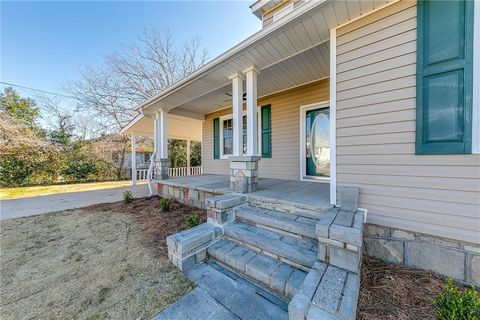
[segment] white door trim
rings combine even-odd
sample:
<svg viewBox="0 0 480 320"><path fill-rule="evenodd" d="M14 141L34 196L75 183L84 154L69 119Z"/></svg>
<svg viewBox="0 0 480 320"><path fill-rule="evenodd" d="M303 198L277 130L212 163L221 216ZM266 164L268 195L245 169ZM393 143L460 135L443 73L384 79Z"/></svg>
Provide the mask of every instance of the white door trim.
<svg viewBox="0 0 480 320"><path fill-rule="evenodd" d="M306 167L305 160L306 156L305 151L305 140L306 142L305 130L306 112L310 110L325 108L329 107L329 101L323 101L315 103L301 106L300 107L300 166L300 180L306 180L316 182L327 182L332 179L329 177L314 177L307 179L305 179L306 175Z"/></svg>
<svg viewBox="0 0 480 320"><path fill-rule="evenodd" d="M330 101L330 133L329 131L330 139L330 204L335 205L337 204L336 197L336 193L337 187L336 178L337 174L336 169L336 28L330 30L330 79L329 83L330 91L329 97Z"/></svg>

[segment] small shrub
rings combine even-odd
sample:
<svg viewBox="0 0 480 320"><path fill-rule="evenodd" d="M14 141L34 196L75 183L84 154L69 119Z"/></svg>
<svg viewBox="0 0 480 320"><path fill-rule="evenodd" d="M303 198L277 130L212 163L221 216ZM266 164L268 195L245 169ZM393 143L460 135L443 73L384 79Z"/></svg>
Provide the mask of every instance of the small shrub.
<svg viewBox="0 0 480 320"><path fill-rule="evenodd" d="M171 205L170 199L166 198L161 198L160 200L160 204L161 210L165 212L170 211L170 203Z"/></svg>
<svg viewBox="0 0 480 320"><path fill-rule="evenodd" d="M132 202L133 202L133 193L132 195L131 191L127 190L123 192L123 200L124 204L128 204Z"/></svg>
<svg viewBox="0 0 480 320"><path fill-rule="evenodd" d="M478 291L473 287L466 289L462 292L454 285L452 280L449 279L440 295L433 302L437 312L437 318L440 320L480 320L480 299Z"/></svg>
<svg viewBox="0 0 480 320"><path fill-rule="evenodd" d="M199 213L195 212L188 217L187 218L185 222L187 228L191 228L196 226L200 224L200 217Z"/></svg>

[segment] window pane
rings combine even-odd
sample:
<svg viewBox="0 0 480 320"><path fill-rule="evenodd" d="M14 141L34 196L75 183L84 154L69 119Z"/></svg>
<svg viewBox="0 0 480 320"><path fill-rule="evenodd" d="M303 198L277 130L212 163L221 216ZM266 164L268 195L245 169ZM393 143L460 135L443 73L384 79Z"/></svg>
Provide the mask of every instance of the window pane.
<svg viewBox="0 0 480 320"><path fill-rule="evenodd" d="M224 155L229 155L233 154L233 138L229 137L231 138L225 138L223 139L224 143L223 151Z"/></svg>

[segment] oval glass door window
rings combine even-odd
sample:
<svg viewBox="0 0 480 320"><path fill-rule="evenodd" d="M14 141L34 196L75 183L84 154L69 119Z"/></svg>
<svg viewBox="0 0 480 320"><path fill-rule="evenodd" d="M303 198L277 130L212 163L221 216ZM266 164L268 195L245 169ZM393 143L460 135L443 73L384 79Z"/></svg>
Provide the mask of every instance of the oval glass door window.
<svg viewBox="0 0 480 320"><path fill-rule="evenodd" d="M317 176L330 177L330 157L329 134L329 111L328 107L323 109L308 110L306 116L306 130L307 128L306 137L306 176Z"/></svg>

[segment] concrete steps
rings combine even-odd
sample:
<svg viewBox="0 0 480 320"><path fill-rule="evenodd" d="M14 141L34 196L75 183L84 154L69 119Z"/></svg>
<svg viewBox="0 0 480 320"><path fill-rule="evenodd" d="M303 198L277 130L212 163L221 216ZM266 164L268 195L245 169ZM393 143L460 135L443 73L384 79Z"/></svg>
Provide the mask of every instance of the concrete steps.
<svg viewBox="0 0 480 320"><path fill-rule="evenodd" d="M214 259L234 272L252 280L286 301L288 301L297 293L303 282L307 274L306 272L288 265L278 260L229 240L219 240L210 246L207 250L209 257Z"/></svg>
<svg viewBox="0 0 480 320"><path fill-rule="evenodd" d="M316 262L288 306L289 320L318 320L355 319L358 298L360 286L360 278L358 274L337 267L323 262Z"/></svg>
<svg viewBox="0 0 480 320"><path fill-rule="evenodd" d="M310 205L304 203L280 200L269 201L268 199L253 196L249 196L247 201L250 206L279 212L288 213L303 217L317 220L321 218L332 206L330 205L326 205L322 207Z"/></svg>
<svg viewBox="0 0 480 320"><path fill-rule="evenodd" d="M307 271L311 270L310 269L317 259L317 254L318 248L317 244L290 236L274 232L239 222L235 222L224 225L224 237L232 241L262 253L289 265Z"/></svg>
<svg viewBox="0 0 480 320"><path fill-rule="evenodd" d="M315 244L317 241L315 231L316 224L318 219L307 218L296 214L277 211L256 207L246 204L234 208L235 218L240 221L262 228L278 232L285 233L292 236L302 238L310 238Z"/></svg>

